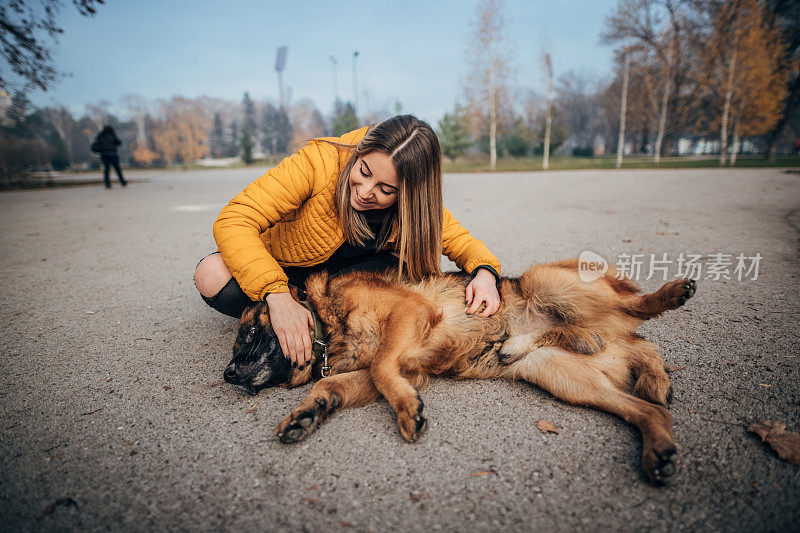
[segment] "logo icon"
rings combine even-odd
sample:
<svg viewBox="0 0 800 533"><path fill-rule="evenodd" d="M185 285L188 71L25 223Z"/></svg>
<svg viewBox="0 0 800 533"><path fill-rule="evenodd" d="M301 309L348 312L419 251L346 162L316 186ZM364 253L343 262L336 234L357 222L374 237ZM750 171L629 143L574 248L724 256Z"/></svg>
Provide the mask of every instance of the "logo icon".
<svg viewBox="0 0 800 533"><path fill-rule="evenodd" d="M583 251L579 257L579 276L582 281L586 282L590 282L604 276L608 268L608 264L604 258L595 252L589 251Z"/></svg>

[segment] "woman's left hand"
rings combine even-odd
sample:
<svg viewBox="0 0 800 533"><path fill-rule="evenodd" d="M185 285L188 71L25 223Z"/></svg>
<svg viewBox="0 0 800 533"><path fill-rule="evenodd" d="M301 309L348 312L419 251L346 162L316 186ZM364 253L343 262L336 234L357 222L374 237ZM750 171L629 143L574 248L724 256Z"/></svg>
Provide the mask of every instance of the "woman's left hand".
<svg viewBox="0 0 800 533"><path fill-rule="evenodd" d="M487 317L492 315L499 309L500 303L500 298L496 286L496 279L492 273L484 268L480 268L474 278L468 285L466 289L466 305L468 305L467 314L473 314L478 310L484 301L487 307L478 315L482 317Z"/></svg>

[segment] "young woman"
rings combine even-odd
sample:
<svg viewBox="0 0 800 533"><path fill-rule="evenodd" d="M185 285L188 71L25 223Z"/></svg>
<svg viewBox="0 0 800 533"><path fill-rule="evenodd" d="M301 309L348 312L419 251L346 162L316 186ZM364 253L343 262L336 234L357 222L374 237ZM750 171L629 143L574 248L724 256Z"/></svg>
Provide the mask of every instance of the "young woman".
<svg viewBox="0 0 800 533"><path fill-rule="evenodd" d="M489 316L498 310L501 301L496 287L501 264L482 242L472 237L442 205L441 150L435 133L427 123L407 114L333 138L316 139L253 182L223 208L212 229L219 251L201 260L195 271L195 284L204 300L214 309L238 318L246 306L263 299L269 306L271 322L285 355L300 368L311 361L312 345L308 327L314 325L310 312L290 297L288 284L304 289L304 281L312 271L324 269L334 273L352 270L383 270L393 265L406 275L416 278L439 273L440 255L445 254L462 269L474 275L465 294L467 313L475 313L483 303L487 305L481 316Z"/></svg>

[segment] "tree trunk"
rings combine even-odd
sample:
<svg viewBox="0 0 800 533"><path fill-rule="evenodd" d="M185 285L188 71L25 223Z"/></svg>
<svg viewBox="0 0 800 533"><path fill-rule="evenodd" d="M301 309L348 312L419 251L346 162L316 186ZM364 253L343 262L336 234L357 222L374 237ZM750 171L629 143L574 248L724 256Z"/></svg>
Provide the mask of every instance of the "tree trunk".
<svg viewBox="0 0 800 533"><path fill-rule="evenodd" d="M734 77L737 58L737 52L735 47L729 64L728 79L726 85L725 97L721 122L721 143L720 166L725 166L728 147L728 124L730 113L731 102L733 94L734 84Z"/></svg>
<svg viewBox="0 0 800 533"><path fill-rule="evenodd" d="M547 170L549 167L549 160L550 142L552 122L552 69L549 56L547 56L546 61L548 69L547 91L546 98L546 113L545 132L543 150L543 169Z"/></svg>
<svg viewBox="0 0 800 533"><path fill-rule="evenodd" d="M493 42L490 46L490 69L489 73L490 89L490 136L489 140L490 144L490 170L495 172L496 168L497 153L496 144L497 118L497 99L494 76L495 64Z"/></svg>
<svg viewBox="0 0 800 533"><path fill-rule="evenodd" d="M661 102L657 136L654 149L654 163L657 167L660 163L661 147L663 142L666 126L667 110L671 87L671 68L674 54L675 38L673 35L670 45L669 52L666 63L666 69L664 86L664 90Z"/></svg>
<svg viewBox="0 0 800 533"><path fill-rule="evenodd" d="M739 152L739 125L738 114L734 114L734 119L733 138L732 149L730 159L730 166L735 166L738 150Z"/></svg>
<svg viewBox="0 0 800 533"><path fill-rule="evenodd" d="M617 169L621 168L623 158L623 154L625 139L626 115L627 95L629 79L630 59L630 50L626 48L625 57L620 113L620 128L618 142L616 164Z"/></svg>

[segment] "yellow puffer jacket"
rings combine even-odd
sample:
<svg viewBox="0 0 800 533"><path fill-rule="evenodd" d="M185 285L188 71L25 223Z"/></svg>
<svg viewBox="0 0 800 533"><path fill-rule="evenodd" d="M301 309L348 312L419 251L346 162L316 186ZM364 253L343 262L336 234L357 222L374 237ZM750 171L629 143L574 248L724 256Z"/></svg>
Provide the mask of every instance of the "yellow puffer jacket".
<svg viewBox="0 0 800 533"><path fill-rule="evenodd" d="M280 266L310 266L325 262L345 240L334 202L337 179L352 152L317 140L313 140L297 153L286 158L249 185L223 208L213 226L213 235L226 265L247 296L254 300L261 300L269 293L288 292L288 279ZM500 264L484 243L472 237L445 208L443 223L443 252L462 269L471 272L480 265L489 265L500 273ZM329 140L345 144L357 144L369 131L366 127Z"/></svg>

